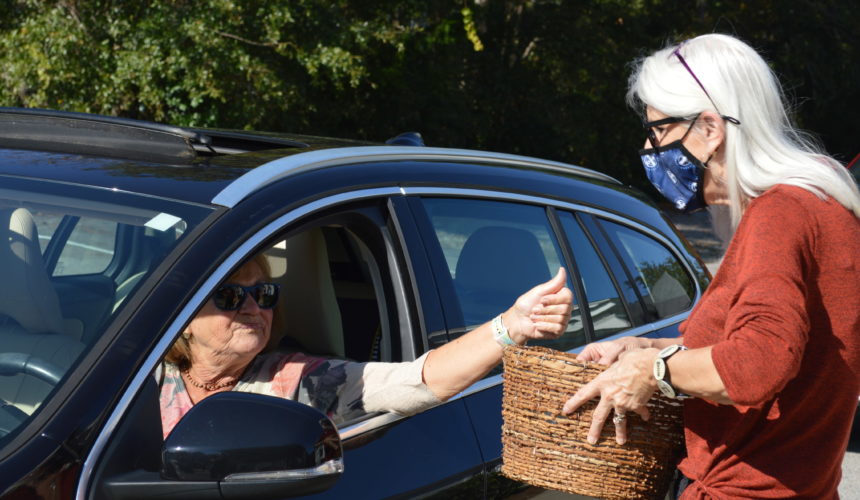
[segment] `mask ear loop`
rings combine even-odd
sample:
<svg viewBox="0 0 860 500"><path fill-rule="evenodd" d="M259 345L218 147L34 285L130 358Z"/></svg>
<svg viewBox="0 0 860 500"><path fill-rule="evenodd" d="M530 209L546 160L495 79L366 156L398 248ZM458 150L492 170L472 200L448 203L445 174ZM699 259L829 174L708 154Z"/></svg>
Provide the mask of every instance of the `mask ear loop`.
<svg viewBox="0 0 860 500"><path fill-rule="evenodd" d="M706 161L702 165L704 169L709 169L708 163L712 160L715 154L715 151L711 153Z"/></svg>
<svg viewBox="0 0 860 500"><path fill-rule="evenodd" d="M695 126L701 113L694 118L693 122L684 135L680 140L683 144L683 140L688 136L690 132ZM713 150L715 151L711 152L706 161L702 163L702 169L709 169L708 164L715 155L717 150ZM699 183L703 185L703 182ZM722 118L727 118L726 116Z"/></svg>

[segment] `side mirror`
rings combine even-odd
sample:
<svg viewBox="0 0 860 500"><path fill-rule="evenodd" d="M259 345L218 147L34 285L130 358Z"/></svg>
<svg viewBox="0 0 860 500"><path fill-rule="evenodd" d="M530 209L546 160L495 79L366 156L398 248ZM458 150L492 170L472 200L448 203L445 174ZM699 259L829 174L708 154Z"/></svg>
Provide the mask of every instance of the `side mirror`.
<svg viewBox="0 0 860 500"><path fill-rule="evenodd" d="M224 392L208 397L193 407L175 427L164 441L160 474L140 472L114 478L108 488L113 498L180 498L190 494L196 498L253 499L283 498L320 492L332 486L343 472L342 447L336 427L324 414L304 404L278 398L250 393Z"/></svg>

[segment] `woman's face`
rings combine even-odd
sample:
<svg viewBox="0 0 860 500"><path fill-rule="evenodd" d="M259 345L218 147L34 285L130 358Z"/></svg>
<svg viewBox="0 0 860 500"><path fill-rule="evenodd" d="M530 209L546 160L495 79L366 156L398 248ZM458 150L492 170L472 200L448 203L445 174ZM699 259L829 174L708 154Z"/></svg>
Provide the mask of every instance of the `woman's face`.
<svg viewBox="0 0 860 500"><path fill-rule="evenodd" d="M726 186L723 181L725 172L722 158L717 157L722 149L718 149L715 156L709 161L710 154L708 140L701 134L694 130L687 134L688 129L695 124L685 121L652 128L659 145L665 145L683 138L683 144L691 154L704 163L708 161L708 165L704 172L703 187L703 197L707 205L728 205L728 194ZM646 108L647 121L651 122L670 117L650 106ZM644 148L648 149L652 146L646 137ZM699 118L701 121L706 113L702 113Z"/></svg>
<svg viewBox="0 0 860 500"><path fill-rule="evenodd" d="M249 293L240 308L234 311L224 311L217 308L211 298L207 302L202 309L190 323L185 331L191 334L189 341L193 363L204 362L210 365L230 364L238 360L248 362L263 350L269 340L273 316L273 309L261 309ZM252 261L246 264L235 274L231 278L227 283L249 286L268 281L259 265Z"/></svg>

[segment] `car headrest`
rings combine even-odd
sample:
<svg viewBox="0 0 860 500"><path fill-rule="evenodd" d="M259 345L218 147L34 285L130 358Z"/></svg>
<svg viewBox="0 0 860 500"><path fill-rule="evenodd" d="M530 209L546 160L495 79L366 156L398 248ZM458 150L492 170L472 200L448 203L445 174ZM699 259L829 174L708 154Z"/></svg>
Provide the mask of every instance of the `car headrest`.
<svg viewBox="0 0 860 500"><path fill-rule="evenodd" d="M469 296L483 304L481 314L487 314L491 308L500 313L520 295L538 284L548 280L551 276L547 264L547 260L535 235L527 230L517 228L498 226L487 226L479 229L470 235L462 249L455 270L455 284L459 292L466 294L461 298L462 306L469 308L463 299ZM470 311L464 311L468 317Z"/></svg>
<svg viewBox="0 0 860 500"><path fill-rule="evenodd" d="M30 212L23 208L0 210L0 229L3 233L3 239L0 243L0 275L5 283L0 288L0 314L11 318L30 333L60 333L64 331L63 320L58 297L51 283L43 262L36 225Z"/></svg>
<svg viewBox="0 0 860 500"><path fill-rule="evenodd" d="M285 334L310 353L340 357L345 356L342 320L332 280L326 243L322 232L318 227L295 235L286 240L284 254L286 267L284 277L274 279L281 284L279 306L283 319L284 332L272 332L273 342L277 342Z"/></svg>

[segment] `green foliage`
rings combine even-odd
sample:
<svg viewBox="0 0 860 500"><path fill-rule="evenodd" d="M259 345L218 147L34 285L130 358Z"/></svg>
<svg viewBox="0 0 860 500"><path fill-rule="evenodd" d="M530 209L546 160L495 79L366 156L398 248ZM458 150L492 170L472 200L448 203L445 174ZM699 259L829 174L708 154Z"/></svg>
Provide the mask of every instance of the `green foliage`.
<svg viewBox="0 0 860 500"><path fill-rule="evenodd" d="M589 166L641 187L646 184L636 154L643 141L639 119L624 103L629 61L669 42L711 31L734 33L764 52L797 102L796 117L800 125L820 133L827 148L848 160L859 150L860 125L852 114L860 102L859 5L852 0L822 0L718 2L667 0L461 0L456 2L436 0L152 0L144 3L115 0L0 0L0 104L92 112L194 126L259 129L380 141L406 130L420 130L429 145L496 150L544 157Z"/></svg>

